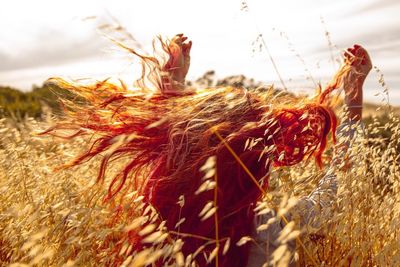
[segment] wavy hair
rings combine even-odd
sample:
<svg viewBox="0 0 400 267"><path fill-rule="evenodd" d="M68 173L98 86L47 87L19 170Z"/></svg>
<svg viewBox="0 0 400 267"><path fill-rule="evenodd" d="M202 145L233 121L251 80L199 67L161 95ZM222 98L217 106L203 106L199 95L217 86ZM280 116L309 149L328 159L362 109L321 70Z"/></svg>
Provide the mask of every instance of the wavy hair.
<svg viewBox="0 0 400 267"><path fill-rule="evenodd" d="M174 230L178 222L185 219L179 226L180 231L189 234L183 238L184 244L182 249L185 255L193 254L198 248L204 246L204 251L211 252L215 247L205 245L206 241L193 236L214 238L217 232L220 239L229 238L234 245L241 237L252 234L255 204L262 196L262 190L268 187L270 167L291 166L314 156L318 165L322 167L322 155L325 149L329 132L335 139L336 118L332 109L328 104L327 97L330 92L341 85L340 75L336 76L327 89L312 100L296 99L287 95L276 96L274 88L263 88L248 90L243 88L225 87L200 89L193 93L172 96L164 94L161 79L161 61L155 57L140 55L133 50L125 48L142 59L143 71L138 90L129 90L123 84L117 85L106 80L92 85L84 85L57 78L49 80L63 88L70 90L83 100L79 105L64 101L67 114L65 119L43 133L70 139L87 134L95 136L89 148L63 167L82 164L101 154L101 161L97 181L102 182L112 162L125 158L124 167L111 179L106 200L114 198L124 187L128 178L138 192L144 196L144 201L155 208L169 230ZM220 266L245 266L248 258L248 245L238 247L232 245L225 255L218 257ZM204 173L202 168L210 158L214 159L214 175L219 178L215 194L212 189L199 193L199 188L204 182ZM211 218L202 221L199 215L206 204L215 200L218 204L216 212L219 219L216 224ZM151 91L143 85L146 76L157 89ZM194 258L201 266L207 264L202 256ZM168 53L168 43L159 38L164 51ZM141 249L140 240L132 239L136 248ZM254 175L257 183L251 179L243 166ZM184 197L184 206L177 205L177 201ZM341 72L348 71L342 67Z"/></svg>

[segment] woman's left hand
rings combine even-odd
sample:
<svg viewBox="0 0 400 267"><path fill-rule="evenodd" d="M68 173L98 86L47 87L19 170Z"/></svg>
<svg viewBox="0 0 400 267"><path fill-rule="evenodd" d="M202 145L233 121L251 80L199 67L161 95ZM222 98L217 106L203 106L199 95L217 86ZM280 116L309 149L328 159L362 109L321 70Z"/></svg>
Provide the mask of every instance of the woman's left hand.
<svg viewBox="0 0 400 267"><path fill-rule="evenodd" d="M363 85L366 78L372 67L372 63L367 51L361 46L356 44L352 48L348 48L345 53L345 64L349 65L350 69L344 78L343 82L343 86L345 93L345 103L348 107L349 111L350 120L354 119L359 120L362 116L363 94Z"/></svg>

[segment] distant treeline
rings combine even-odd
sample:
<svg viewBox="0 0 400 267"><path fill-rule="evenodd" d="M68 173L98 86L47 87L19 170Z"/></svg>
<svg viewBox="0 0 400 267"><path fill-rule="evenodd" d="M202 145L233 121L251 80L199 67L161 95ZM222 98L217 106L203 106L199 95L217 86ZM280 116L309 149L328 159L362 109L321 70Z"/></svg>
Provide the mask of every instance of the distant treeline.
<svg viewBox="0 0 400 267"><path fill-rule="evenodd" d="M18 120L28 117L41 118L45 106L51 109L52 113L56 114L60 114L61 110L61 106L58 100L59 97L66 98L72 97L72 94L68 91L53 84L45 84L40 87L34 86L32 90L27 92L23 92L14 88L6 86L0 86L0 117L12 117Z"/></svg>
<svg viewBox="0 0 400 267"><path fill-rule="evenodd" d="M39 119L43 114L44 107L48 107L53 114L61 114L62 112L59 98L68 99L72 99L72 93L52 83L45 83L41 86L33 86L32 91L24 92L15 88L0 85L0 117L11 117L17 120L21 120L27 117L32 117ZM228 86L228 85L240 87L253 88L260 86L260 84L251 79L246 78L244 75L240 75L230 76L220 80L216 79L214 71L208 71L193 83L202 86Z"/></svg>
<svg viewBox="0 0 400 267"><path fill-rule="evenodd" d="M59 99L67 99L72 100L76 103L77 98L69 91L60 87L53 83L45 83L41 86L33 86L32 90L27 92L23 92L15 88L0 85L0 118L5 117L11 117L18 120L22 120L26 117L33 117L37 119L42 117L45 107L48 107L53 114L57 115L62 114L62 110ZM187 82L190 85L205 87L210 86L227 86L244 87L250 89L252 88L263 87L263 83L248 78L243 75L235 75L226 77L222 79L217 79L214 71L209 71L193 82ZM379 121L386 123L389 115L381 112L379 117ZM378 107L377 105L365 103L364 107L370 110L374 110ZM366 119L367 124L372 123L372 118L370 117ZM395 108L397 116L400 112L400 108ZM278 89L275 89L276 92L284 93Z"/></svg>

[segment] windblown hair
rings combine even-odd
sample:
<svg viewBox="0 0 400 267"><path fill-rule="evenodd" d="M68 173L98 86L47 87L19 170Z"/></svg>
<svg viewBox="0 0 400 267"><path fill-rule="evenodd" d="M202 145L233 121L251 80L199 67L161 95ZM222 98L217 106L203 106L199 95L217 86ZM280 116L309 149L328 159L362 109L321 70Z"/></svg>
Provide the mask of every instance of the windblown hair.
<svg viewBox="0 0 400 267"><path fill-rule="evenodd" d="M95 136L89 149L65 166L75 166L86 162L98 155L102 157L97 181L102 182L111 162L123 158L128 159L125 165L111 181L106 200L114 198L124 187L128 179L138 192L144 196L144 201L156 209L169 230L174 230L180 219L185 218L178 228L180 232L189 234L183 238L183 253L189 256L202 246L206 252L211 252L215 246L207 246L205 241L194 236L200 236L213 239L217 233L220 239L230 239L233 245L242 237L252 233L255 203L262 197L262 189L267 189L270 167L294 165L312 156L316 158L318 165L322 166L321 156L326 147L328 134L335 133L336 117L325 99L329 92L340 86L340 78L336 79L326 91L313 100L296 99L288 96L276 96L273 88L249 90L242 88L227 87L200 89L193 93L173 96L164 94L160 78L161 62L154 57L144 56L129 50L143 60L143 77L150 77L157 90L153 91L143 87L139 90L129 90L124 86L115 85L107 81L85 86L56 78L51 81L73 92L82 100L79 105L65 102L68 116L44 133L67 138L90 134ZM239 247L232 245L226 254L219 257L219 266L246 266L249 249L246 245ZM203 166L212 158L216 162L213 166L217 180L216 197L213 190L198 191L204 180ZM206 204L217 200L218 226L211 217L201 222L199 215ZM201 266L207 264L202 256L195 259ZM140 240L133 238L135 248L140 249ZM257 180L252 180L240 161ZM184 201L183 207L176 203L182 197ZM160 39L164 50L169 47ZM62 133L68 129L68 136Z"/></svg>

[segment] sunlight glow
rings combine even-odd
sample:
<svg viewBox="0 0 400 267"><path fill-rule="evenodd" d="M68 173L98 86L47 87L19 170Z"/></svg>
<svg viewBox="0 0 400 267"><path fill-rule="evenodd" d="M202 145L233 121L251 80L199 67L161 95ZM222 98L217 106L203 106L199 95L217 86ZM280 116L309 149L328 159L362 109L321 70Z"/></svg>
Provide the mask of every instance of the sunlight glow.
<svg viewBox="0 0 400 267"><path fill-rule="evenodd" d="M400 36L398 32L400 4L393 0L317 1L313 0L297 1L292 0L276 1L247 1L248 11L241 10L241 1L177 1L94 1L53 1L49 0L29 1L7 1L6 7L0 10L0 84L13 86L27 90L34 84L40 84L49 77L57 76L105 78L111 76L118 76L131 83L138 68L131 65L132 57L120 52L115 53L116 48L98 33L97 27L105 23L110 23L114 17L149 51L152 39L155 35L169 36L183 32L193 40L192 61L189 79L194 79L211 69L215 70L218 76L241 74L279 86L278 77L265 51L259 51L258 35L262 34L285 82L291 90L309 90L315 87L308 74L312 74L314 80L326 83L335 71L338 65L332 62L331 57L339 58L341 50L356 43L362 44L369 50L372 60L384 72L387 83L394 90L400 86L399 73ZM366 100L379 101L372 96L381 89L375 75L370 75L367 85ZM324 29L329 31L330 40L337 46L330 49ZM400 104L400 99L394 91L394 103ZM83 19L96 16L94 19Z"/></svg>

